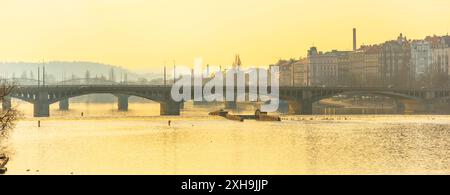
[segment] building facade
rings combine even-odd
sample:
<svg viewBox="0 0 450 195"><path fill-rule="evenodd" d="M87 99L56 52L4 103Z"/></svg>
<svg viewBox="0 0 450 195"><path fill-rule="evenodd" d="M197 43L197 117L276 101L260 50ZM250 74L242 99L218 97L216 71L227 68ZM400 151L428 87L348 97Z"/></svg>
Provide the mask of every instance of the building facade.
<svg viewBox="0 0 450 195"><path fill-rule="evenodd" d="M379 86L380 57L380 45L372 45L368 46L364 45L354 52L349 53L348 62L348 69L347 80L350 80L350 86Z"/></svg>
<svg viewBox="0 0 450 195"><path fill-rule="evenodd" d="M416 80L418 80L425 75L431 71L432 57L432 48L431 43L425 40L416 40L418 41L413 41L411 44L411 66L414 70L414 76Z"/></svg>
<svg viewBox="0 0 450 195"><path fill-rule="evenodd" d="M431 71L441 73L445 73L443 74L449 75L449 69L450 45L450 36L442 36L444 37L439 37L439 38L435 43L434 41L432 45L431 64Z"/></svg>
<svg viewBox="0 0 450 195"><path fill-rule="evenodd" d="M273 66L278 66L279 70L279 85L282 86L293 86L294 84L293 76L294 70L293 65L296 61L292 59L290 60L280 60Z"/></svg>
<svg viewBox="0 0 450 195"><path fill-rule="evenodd" d="M353 51L339 51L335 50L327 52L319 52L316 47L312 47L308 50L306 58L301 58L298 60L281 60L277 63L280 71L280 85L289 86L331 86L380 87L396 87L400 88L409 87L437 87L450 86L450 36L438 36L426 37L425 39L412 41L400 34L396 40L390 40L378 45L363 45L359 48Z"/></svg>
<svg viewBox="0 0 450 195"><path fill-rule="evenodd" d="M379 60L381 48L379 45L374 45L370 46L365 46L361 48L364 52L364 81L367 87L368 86L380 86L380 83L381 84L379 75L380 69L380 62Z"/></svg>
<svg viewBox="0 0 450 195"><path fill-rule="evenodd" d="M415 69L411 68L411 62L410 64L411 56L411 45L409 41L408 41L401 33L397 40L387 41L381 45L379 61L380 63L380 78L383 86L398 87L411 87L414 79L415 73L414 74Z"/></svg>
<svg viewBox="0 0 450 195"><path fill-rule="evenodd" d="M449 67L450 48L435 48L437 49L433 49L432 55L433 67L436 72L443 73L450 76L450 71L449 73L450 65Z"/></svg>
<svg viewBox="0 0 450 195"><path fill-rule="evenodd" d="M339 79L339 59L342 54L340 51L332 50L334 51L324 53L322 52L318 52L316 47L311 47L308 51L308 72L307 77L309 86L337 86Z"/></svg>
<svg viewBox="0 0 450 195"><path fill-rule="evenodd" d="M449 61L450 61L450 36L444 36L439 38L434 42L432 42L432 56L431 73L430 75L431 79L429 79L431 87L449 87L450 85L449 81L450 73L449 71L450 67Z"/></svg>
<svg viewBox="0 0 450 195"><path fill-rule="evenodd" d="M309 69L310 71L310 66L309 59L307 58L301 58L294 63L293 64L293 69L294 67L293 74L293 80L294 78L293 85L296 86L310 86L311 84L309 81L309 76L310 74Z"/></svg>

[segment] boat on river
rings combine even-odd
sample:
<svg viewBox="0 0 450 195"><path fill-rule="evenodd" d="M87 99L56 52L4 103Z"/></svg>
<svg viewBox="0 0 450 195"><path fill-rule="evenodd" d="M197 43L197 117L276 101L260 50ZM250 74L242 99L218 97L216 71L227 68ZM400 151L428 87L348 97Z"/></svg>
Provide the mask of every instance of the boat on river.
<svg viewBox="0 0 450 195"><path fill-rule="evenodd" d="M249 120L266 121L281 121L281 117L277 116L268 115L267 112L262 112L258 109L259 110L256 110L254 115L234 115L229 113L229 111L226 111L222 109L221 110L210 112L209 115L216 116L220 116L228 119L242 122L245 120Z"/></svg>

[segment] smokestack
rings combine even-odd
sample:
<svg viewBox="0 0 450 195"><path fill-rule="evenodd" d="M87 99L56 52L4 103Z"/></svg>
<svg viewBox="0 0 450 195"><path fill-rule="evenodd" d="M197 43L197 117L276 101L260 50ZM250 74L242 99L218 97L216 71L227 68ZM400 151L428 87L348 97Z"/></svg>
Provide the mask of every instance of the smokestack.
<svg viewBox="0 0 450 195"><path fill-rule="evenodd" d="M357 49L357 43L356 40L357 42L356 33L356 28L353 28L353 51L356 51Z"/></svg>
<svg viewBox="0 0 450 195"><path fill-rule="evenodd" d="M166 74L167 76L166 71L166 65L164 65L164 85L165 85L168 83L166 82L167 80Z"/></svg>
<svg viewBox="0 0 450 195"><path fill-rule="evenodd" d="M173 84L177 83L176 82L176 69L175 60L173 63Z"/></svg>

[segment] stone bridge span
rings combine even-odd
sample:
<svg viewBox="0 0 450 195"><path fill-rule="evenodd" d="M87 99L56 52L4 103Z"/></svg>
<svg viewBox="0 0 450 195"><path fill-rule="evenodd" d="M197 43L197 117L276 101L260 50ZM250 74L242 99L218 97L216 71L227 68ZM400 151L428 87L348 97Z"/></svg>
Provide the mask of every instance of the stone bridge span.
<svg viewBox="0 0 450 195"><path fill-rule="evenodd" d="M2 102L3 109L11 107L11 98L15 98L34 104L34 117L49 117L49 105L59 102L60 109L68 109L69 105L69 99L74 97L91 94L112 94L116 96L118 100L118 109L124 111L128 109L128 97L135 96L151 100L160 103L160 115L179 115L182 102L177 102L172 99L171 94L171 86L167 85L123 85L119 84L111 85L101 85L48 85L44 86L30 85L17 85L11 95ZM404 89L382 88L362 88L340 87L284 87L282 86L278 88L279 92L279 99L288 101L295 114L312 114L312 103L341 94L383 96L393 98L402 109L416 109L417 105L423 109L431 109L434 101L450 98L450 89ZM246 86L241 89L235 87L233 92L242 91L249 93L250 86ZM224 105L235 105L235 100ZM223 93L225 97L228 90L224 87ZM191 95L193 96L195 87L191 87ZM268 89L269 95L273 89L269 85Z"/></svg>

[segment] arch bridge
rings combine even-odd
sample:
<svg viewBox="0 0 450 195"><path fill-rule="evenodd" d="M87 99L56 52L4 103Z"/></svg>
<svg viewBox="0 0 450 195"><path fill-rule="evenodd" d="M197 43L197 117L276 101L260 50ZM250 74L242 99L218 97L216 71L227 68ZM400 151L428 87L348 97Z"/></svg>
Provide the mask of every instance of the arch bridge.
<svg viewBox="0 0 450 195"><path fill-rule="evenodd" d="M22 85L16 86L13 92L2 103L3 110L11 107L11 98L16 98L34 104L34 117L47 117L50 115L49 110L49 105L59 101L60 109L68 109L69 103L69 99L74 97L91 94L112 94L116 96L118 100L118 109L124 111L128 109L128 98L131 96L136 96L151 100L160 103L160 115L179 115L182 102L177 102L172 99L171 94L171 86L165 85L119 85L48 85L44 86L30 85ZM450 98L450 89L404 89L382 88L374 88L330 87L287 87L281 86L279 89L279 96L281 100L288 101L295 114L312 114L312 103L341 94L368 95L383 96L393 98L401 109L414 109L431 110L433 103L439 100ZM225 105L235 105L236 100L233 102L225 102ZM249 86L245 86L245 92L249 94ZM191 95L193 96L195 87L191 87ZM224 86L223 96L226 96L227 91ZM268 90L270 94L272 89L269 85ZM235 86L234 91L235 95L238 90Z"/></svg>
<svg viewBox="0 0 450 195"><path fill-rule="evenodd" d="M144 86L138 85L134 86L128 85L54 85L50 86L46 86L16 86L13 91L3 103L3 109L7 108L11 106L11 98L16 98L30 103L34 105L34 117L47 117L50 115L49 110L49 105L58 102L60 105L60 109L68 109L69 99L74 97L92 94L112 94L116 96L118 100L118 109L124 111L128 110L128 98L131 96L141 97L147 99L160 103L160 115L180 115L180 103L172 100L170 93L171 87L169 86Z"/></svg>
<svg viewBox="0 0 450 195"><path fill-rule="evenodd" d="M405 88L407 89L395 88L359 87L280 87L280 99L288 101L295 114L312 114L312 106L315 102L341 94L354 95L382 96L392 98L397 105L397 111L401 113L405 112L405 110L412 111L429 111L433 109L433 103L440 100L450 98L450 89L425 89Z"/></svg>

